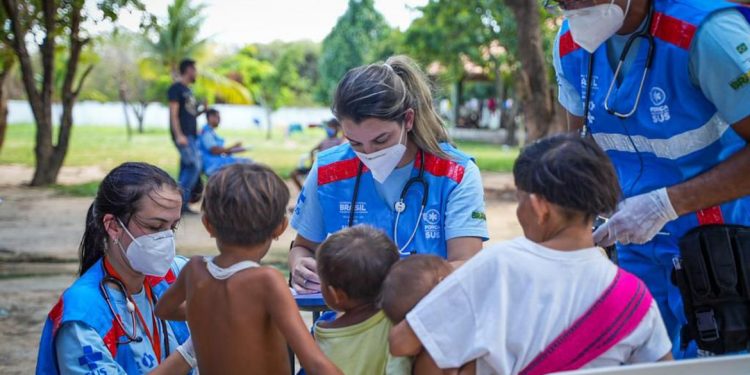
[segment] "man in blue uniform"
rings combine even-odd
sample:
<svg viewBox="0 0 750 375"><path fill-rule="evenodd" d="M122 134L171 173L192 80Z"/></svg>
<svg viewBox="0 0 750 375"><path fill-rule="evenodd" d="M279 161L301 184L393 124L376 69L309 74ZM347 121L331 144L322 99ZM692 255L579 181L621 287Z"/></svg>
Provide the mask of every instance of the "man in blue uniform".
<svg viewBox="0 0 750 375"><path fill-rule="evenodd" d="M595 240L604 247L617 242L620 265L645 281L656 299L670 335L675 343L685 319L680 293L670 280L674 258L679 254L678 241L689 229L708 224L750 224L750 180L746 177L750 171L750 103L750 8L739 4L715 0L558 0L566 19L555 41L554 60L559 87L559 101L567 111L571 130L585 129L609 155L616 167L624 199L608 221L595 231Z"/></svg>

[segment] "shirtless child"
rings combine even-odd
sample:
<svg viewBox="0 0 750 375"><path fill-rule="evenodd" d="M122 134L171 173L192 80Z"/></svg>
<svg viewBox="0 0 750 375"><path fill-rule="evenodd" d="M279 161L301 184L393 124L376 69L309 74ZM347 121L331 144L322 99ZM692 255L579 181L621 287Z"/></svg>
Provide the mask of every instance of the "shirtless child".
<svg viewBox="0 0 750 375"><path fill-rule="evenodd" d="M255 164L235 164L227 167L211 176L207 184L202 207L204 225L216 242L220 254L215 257L193 257L180 274L176 282L162 297L156 307L156 315L164 319L188 321L200 373L204 375L217 374L280 374L287 375L291 372L287 344L291 347L309 374L341 374L317 346L302 320L284 277L274 268L261 266L257 263L269 250L272 240L282 234L287 225L286 208L289 201L289 191L283 181L267 167Z"/></svg>

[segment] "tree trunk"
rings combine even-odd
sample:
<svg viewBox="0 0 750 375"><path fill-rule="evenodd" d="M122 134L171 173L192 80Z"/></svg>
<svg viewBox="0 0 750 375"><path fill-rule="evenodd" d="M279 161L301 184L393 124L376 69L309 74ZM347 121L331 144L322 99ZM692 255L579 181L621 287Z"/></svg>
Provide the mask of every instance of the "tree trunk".
<svg viewBox="0 0 750 375"><path fill-rule="evenodd" d="M520 90L521 98L521 104L524 110L525 124L527 130L526 143L548 135L550 128L555 119L550 96L550 86L546 69L541 32L539 6L536 0L505 0L506 5L511 8L516 18L518 26L518 36L519 58L522 64L521 75L521 83L524 87Z"/></svg>
<svg viewBox="0 0 750 375"><path fill-rule="evenodd" d="M7 129L7 121L8 113L7 104L8 97L5 85L11 69L13 65L12 61L3 67L0 73L0 152L2 149Z"/></svg>
<svg viewBox="0 0 750 375"><path fill-rule="evenodd" d="M458 127L460 116L460 108L462 104L463 88L463 76L455 83L453 95L454 95L453 106L453 118L454 126Z"/></svg>
<svg viewBox="0 0 750 375"><path fill-rule="evenodd" d="M127 136L128 141L130 141L132 137L132 131L129 113L128 106L129 102L127 96L127 91L124 82L120 82L118 90L118 94L121 102L125 119L126 130Z"/></svg>
<svg viewBox="0 0 750 375"><path fill-rule="evenodd" d="M138 125L138 133L143 135L144 131L144 126L145 112L147 107L150 103L146 101L141 101L131 106L132 111L135 115Z"/></svg>
<svg viewBox="0 0 750 375"><path fill-rule="evenodd" d="M26 46L27 32L17 0L2 0L2 6L9 22L12 38L6 38L2 41L14 50L21 69L23 82L36 124L35 157L36 168L31 182L31 186L41 186L55 183L67 151L73 122L72 115L73 106L83 82L92 69L90 65L82 75L76 86L74 83L82 48L89 40L80 38L80 27L83 2L64 3L52 1L41 1L41 18L38 27L45 36L38 48L41 58L41 83L39 83L30 54ZM53 131L52 111L53 99L56 45L55 39L59 31L58 6L68 6L68 37L69 55L62 60L67 62L60 94L63 110L60 120L60 127L55 146L52 141Z"/></svg>

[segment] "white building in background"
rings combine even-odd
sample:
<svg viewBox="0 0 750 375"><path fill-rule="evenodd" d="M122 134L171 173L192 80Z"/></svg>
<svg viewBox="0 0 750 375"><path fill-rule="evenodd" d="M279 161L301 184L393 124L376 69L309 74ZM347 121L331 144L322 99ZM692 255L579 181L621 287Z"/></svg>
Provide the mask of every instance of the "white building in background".
<svg viewBox="0 0 750 375"><path fill-rule="evenodd" d="M74 108L73 118L76 126L124 126L126 122L122 105L118 102L110 102L104 103L89 101L77 103ZM219 104L214 107L221 112L222 121L221 126L225 128L240 128L257 127L266 128L266 119L265 110L259 106ZM311 123L320 123L332 117L330 109L325 107L303 108L285 107L274 112L271 120L273 126L285 128L290 124L298 123L304 126ZM34 122L32 111L27 101L10 100L8 104L8 124L29 124ZM147 106L144 122L146 128L168 128L168 108L159 102ZM58 122L62 110L61 105L57 104L53 106L53 121ZM131 112L130 118L132 127L138 126L135 117ZM205 117L201 116L198 120L199 127L205 123Z"/></svg>

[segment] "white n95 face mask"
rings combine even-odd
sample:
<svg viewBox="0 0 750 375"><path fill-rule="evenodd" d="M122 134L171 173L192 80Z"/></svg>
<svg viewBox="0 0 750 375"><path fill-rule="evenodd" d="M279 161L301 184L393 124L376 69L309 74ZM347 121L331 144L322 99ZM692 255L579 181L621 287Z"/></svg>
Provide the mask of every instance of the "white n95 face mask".
<svg viewBox="0 0 750 375"><path fill-rule="evenodd" d="M573 40L577 44L590 53L594 53L602 44L616 33L622 26L626 15L629 10L631 0L628 0L625 12L620 6L614 4L614 0L609 4L601 4L585 8L569 10L564 10L563 15L568 21Z"/></svg>
<svg viewBox="0 0 750 375"><path fill-rule="evenodd" d="M372 153L367 154L355 151L355 154L372 173L374 179L380 183L383 183L392 172L402 158L406 150L406 146L401 141L405 132L403 126L398 143L394 145Z"/></svg>
<svg viewBox="0 0 750 375"><path fill-rule="evenodd" d="M151 234L144 235L136 238L130 233L125 225L118 219L121 226L132 240L126 251L118 244L129 262L132 269L145 275L149 276L162 277L167 274L174 259L175 255L175 248L174 233L171 229Z"/></svg>

